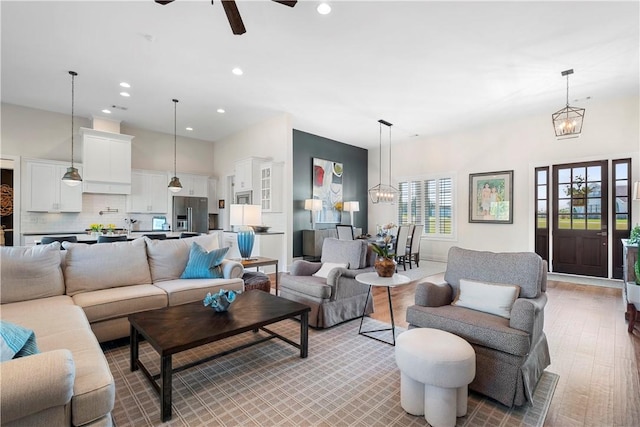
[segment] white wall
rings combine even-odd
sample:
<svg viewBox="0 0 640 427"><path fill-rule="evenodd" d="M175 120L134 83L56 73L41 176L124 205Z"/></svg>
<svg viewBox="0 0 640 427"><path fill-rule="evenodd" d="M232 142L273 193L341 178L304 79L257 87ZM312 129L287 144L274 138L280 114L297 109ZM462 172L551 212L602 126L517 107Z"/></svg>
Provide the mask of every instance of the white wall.
<svg viewBox="0 0 640 427"><path fill-rule="evenodd" d="M219 198L225 200L228 207L232 202L232 194L228 194L227 178L234 173L234 165L236 161L252 157L269 158L277 162L284 162L282 199L283 213L262 213L263 224L271 226L273 231L285 231L283 257L290 264L292 257L291 239L292 227L291 221L292 213L292 123L290 115L284 113L275 117L247 128L242 131L215 142L214 151L213 167L218 177L218 190ZM222 224L226 224L229 208L220 211L219 217ZM281 271L287 270L287 266L280 266ZM254 193L254 204L256 199Z"/></svg>
<svg viewBox="0 0 640 427"><path fill-rule="evenodd" d="M593 101L583 106L586 110L582 137L556 141L551 122L551 111L547 114L513 120L506 117L503 122L457 133L418 139L394 145L392 160L392 172L394 183L407 177L444 173L454 173L456 178L456 217L457 239L453 241L423 239L420 255L424 258L445 261L449 247L456 245L467 248L495 251L528 251L534 248L533 224L534 212L533 169L540 166L600 159L632 158L633 181L640 181L639 152L639 98L634 96L598 103ZM468 203L469 173L514 170L514 224L481 224L468 222ZM375 231L375 225L397 220L397 205L374 205L369 203L369 232ZM369 187L378 183L378 149L369 151ZM635 205L633 223L638 223L640 206ZM383 183L387 168L383 165ZM383 141L383 156L387 151Z"/></svg>

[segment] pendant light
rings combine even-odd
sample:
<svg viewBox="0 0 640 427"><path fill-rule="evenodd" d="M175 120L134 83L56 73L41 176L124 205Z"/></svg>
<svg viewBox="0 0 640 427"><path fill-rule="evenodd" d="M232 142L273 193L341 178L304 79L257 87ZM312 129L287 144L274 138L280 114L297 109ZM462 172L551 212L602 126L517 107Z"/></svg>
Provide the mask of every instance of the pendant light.
<svg viewBox="0 0 640 427"><path fill-rule="evenodd" d="M176 172L176 167L177 149L176 151L177 143L176 141L177 137L177 103L180 102L176 99L171 99L174 103L174 174L172 178L169 183L168 187L170 191L175 193L180 191L182 188L182 186Z"/></svg>
<svg viewBox="0 0 640 427"><path fill-rule="evenodd" d="M74 167L74 80L77 75L76 71L69 71L71 78L72 83L71 98L72 102L71 103L71 166L67 168L67 172L63 175L62 180L65 184L69 186L74 187L80 184L82 180L77 168Z"/></svg>
<svg viewBox="0 0 640 427"><path fill-rule="evenodd" d="M373 204L382 203L394 203L398 195L398 190L391 185L391 128L392 124L382 119L377 122L379 122L380 145L379 176L379 184L368 190L370 198ZM382 183L382 129L382 125L388 126L389 130L389 178L388 185Z"/></svg>
<svg viewBox="0 0 640 427"><path fill-rule="evenodd" d="M573 69L569 69L561 72L561 76L566 76L567 80L566 101L566 107L558 111L552 115L552 120L556 137L556 138L561 139L580 137L585 111L583 108L571 107L569 104L569 75L573 74Z"/></svg>

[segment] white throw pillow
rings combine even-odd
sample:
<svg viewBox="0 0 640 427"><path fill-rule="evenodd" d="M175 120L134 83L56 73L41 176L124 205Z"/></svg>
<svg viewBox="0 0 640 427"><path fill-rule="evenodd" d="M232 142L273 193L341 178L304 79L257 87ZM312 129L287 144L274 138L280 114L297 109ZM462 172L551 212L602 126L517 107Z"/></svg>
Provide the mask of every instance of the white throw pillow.
<svg viewBox="0 0 640 427"><path fill-rule="evenodd" d="M458 295L451 305L468 308L500 316L509 319L512 306L519 295L520 287L515 285L479 282L465 279L460 279L460 285Z"/></svg>
<svg viewBox="0 0 640 427"><path fill-rule="evenodd" d="M346 263L333 263L325 262L317 272L313 274L312 275L316 277L321 277L326 279L331 270L335 268L348 268L348 264Z"/></svg>

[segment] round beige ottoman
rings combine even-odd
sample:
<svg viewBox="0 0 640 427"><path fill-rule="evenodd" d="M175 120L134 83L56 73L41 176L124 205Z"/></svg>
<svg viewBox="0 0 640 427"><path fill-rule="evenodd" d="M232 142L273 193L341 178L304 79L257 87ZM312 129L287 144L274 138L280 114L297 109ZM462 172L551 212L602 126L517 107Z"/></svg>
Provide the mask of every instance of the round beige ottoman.
<svg viewBox="0 0 640 427"><path fill-rule="evenodd" d="M455 426L457 417L466 416L468 385L475 377L475 353L470 344L460 337L442 330L426 328L415 328L400 334L397 339L395 350L396 362L401 372L401 405L406 412L415 415L424 415L427 422L433 427Z"/></svg>

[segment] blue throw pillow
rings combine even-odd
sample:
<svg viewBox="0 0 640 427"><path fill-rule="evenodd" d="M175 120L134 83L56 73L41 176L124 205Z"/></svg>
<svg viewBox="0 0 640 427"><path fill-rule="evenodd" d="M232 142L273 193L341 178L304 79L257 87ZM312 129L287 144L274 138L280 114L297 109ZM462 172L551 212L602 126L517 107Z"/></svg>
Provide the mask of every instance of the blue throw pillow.
<svg viewBox="0 0 640 427"><path fill-rule="evenodd" d="M0 321L0 361L10 360L14 358L26 356L39 353L39 350L36 344L34 331L6 321Z"/></svg>
<svg viewBox="0 0 640 427"><path fill-rule="evenodd" d="M191 247L187 265L181 276L182 279L209 278L223 278L222 268L221 264L229 248L228 247L212 250L211 252L207 252L204 248L197 243L194 242Z"/></svg>

